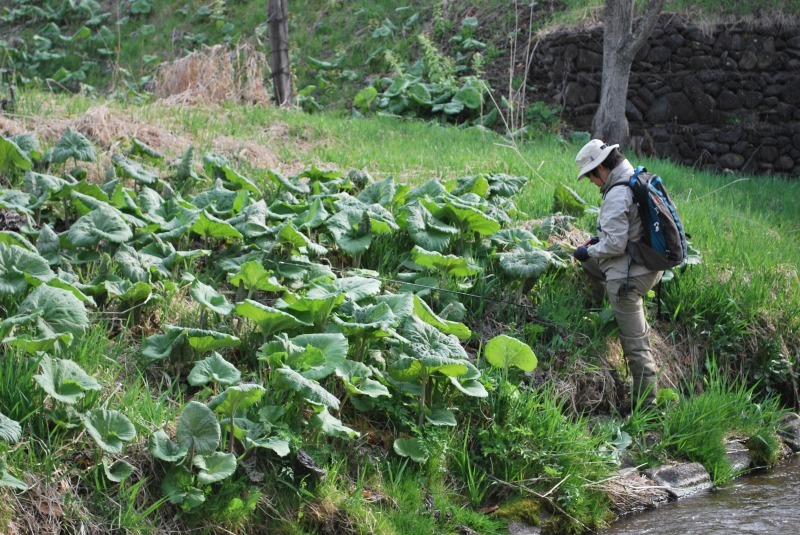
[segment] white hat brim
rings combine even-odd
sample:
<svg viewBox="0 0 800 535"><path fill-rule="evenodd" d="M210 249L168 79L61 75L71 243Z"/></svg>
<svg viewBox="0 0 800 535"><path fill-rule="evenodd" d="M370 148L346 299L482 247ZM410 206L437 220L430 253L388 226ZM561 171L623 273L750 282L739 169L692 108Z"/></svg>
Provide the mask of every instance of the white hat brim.
<svg viewBox="0 0 800 535"><path fill-rule="evenodd" d="M601 151L598 157L595 158L590 162L584 165L580 170L577 180L582 179L587 173L600 165L606 159L613 149L618 148L620 144L614 144L608 146Z"/></svg>

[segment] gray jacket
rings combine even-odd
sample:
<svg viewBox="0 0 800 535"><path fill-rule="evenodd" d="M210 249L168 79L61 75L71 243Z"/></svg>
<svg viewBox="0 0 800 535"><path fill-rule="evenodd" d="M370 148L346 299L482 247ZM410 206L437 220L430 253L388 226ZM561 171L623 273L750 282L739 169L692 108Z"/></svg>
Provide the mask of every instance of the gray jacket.
<svg viewBox="0 0 800 535"><path fill-rule="evenodd" d="M600 190L603 197L597 223L597 235L601 241L588 247L589 256L597 259L607 281L638 276L652 271L642 265L633 263L627 250L628 240L640 241L643 229L637 206L633 202L631 187L626 186L612 187L616 183L627 183L634 172L634 168L627 159L612 170L606 182Z"/></svg>

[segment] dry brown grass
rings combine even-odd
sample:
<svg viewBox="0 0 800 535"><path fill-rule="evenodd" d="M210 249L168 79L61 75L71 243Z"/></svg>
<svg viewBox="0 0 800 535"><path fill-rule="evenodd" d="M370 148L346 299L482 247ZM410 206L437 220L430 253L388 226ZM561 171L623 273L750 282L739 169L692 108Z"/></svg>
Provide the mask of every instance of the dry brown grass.
<svg viewBox="0 0 800 535"><path fill-rule="evenodd" d="M626 514L654 507L668 501L669 495L667 491L659 487L651 480L635 471L631 470L614 477L606 481L603 486L606 493L611 502L612 510L618 514Z"/></svg>
<svg viewBox="0 0 800 535"><path fill-rule="evenodd" d="M229 101L247 102L251 104L268 105L269 100L263 81L268 75L268 67L265 55L250 45L244 44L230 52L222 45L205 47L171 63L159 66L156 76L154 94L156 98L163 99L170 105L179 105L203 103L217 103Z"/></svg>

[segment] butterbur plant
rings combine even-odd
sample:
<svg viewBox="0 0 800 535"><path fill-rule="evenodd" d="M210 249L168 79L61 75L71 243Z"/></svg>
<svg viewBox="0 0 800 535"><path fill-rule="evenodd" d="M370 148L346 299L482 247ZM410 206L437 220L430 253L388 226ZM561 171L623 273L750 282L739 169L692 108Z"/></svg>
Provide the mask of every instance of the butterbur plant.
<svg viewBox="0 0 800 535"><path fill-rule="evenodd" d="M15 421L0 413L0 440L10 443L18 442L22 434L21 426ZM8 487L20 490L27 490L27 486L24 482L10 474L7 469L6 460L0 457L0 487Z"/></svg>
<svg viewBox="0 0 800 535"><path fill-rule="evenodd" d="M150 438L148 449L155 458L173 465L167 472L161 484L162 492L171 503L179 505L185 510L195 509L205 501L207 492L211 491L209 485L222 481L234 474L237 464L234 454L217 451L221 443L221 428L216 416L208 406L192 400L183 409L177 423L174 442L163 430L156 431Z"/></svg>

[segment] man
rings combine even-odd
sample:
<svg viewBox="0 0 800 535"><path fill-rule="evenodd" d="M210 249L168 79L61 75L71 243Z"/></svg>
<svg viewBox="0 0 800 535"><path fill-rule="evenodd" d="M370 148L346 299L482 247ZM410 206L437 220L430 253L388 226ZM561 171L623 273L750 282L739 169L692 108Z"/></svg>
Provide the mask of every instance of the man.
<svg viewBox="0 0 800 535"><path fill-rule="evenodd" d="M644 314L643 297L662 277L663 271L652 271L643 265L634 263L628 249L628 241L639 241L643 233L643 226L628 183L635 170L618 149L619 145L609 145L598 139L593 139L582 148L576 158L575 163L580 169L577 180L586 177L599 188L603 197L597 223L597 235L576 249L573 255L580 262L592 281L593 296L602 299L603 286L618 325L621 344L633 380L632 397L633 407L641 401L647 404L654 403L657 391L657 368L651 353L649 338L649 327Z"/></svg>

